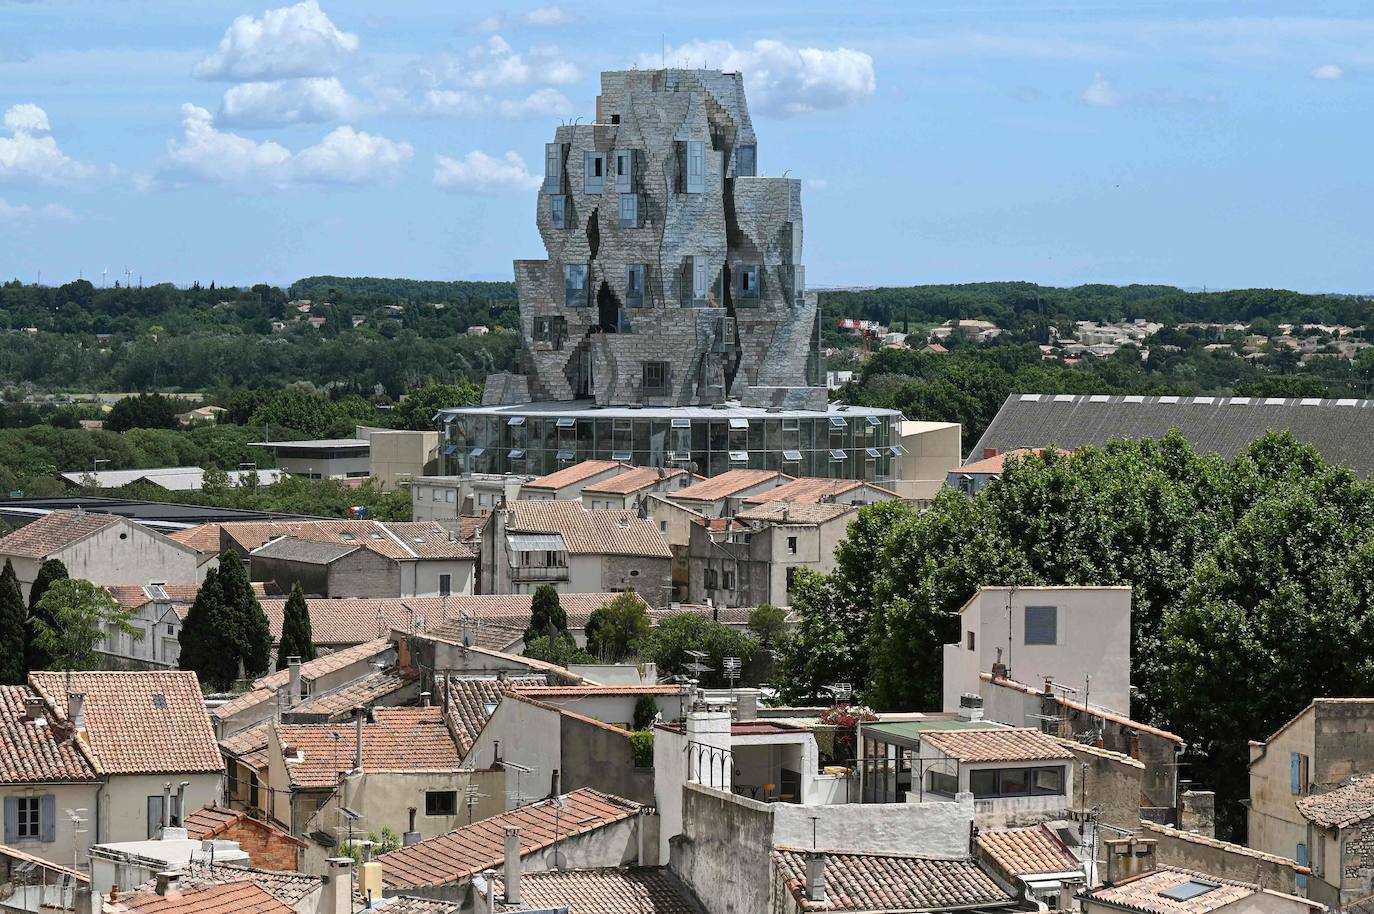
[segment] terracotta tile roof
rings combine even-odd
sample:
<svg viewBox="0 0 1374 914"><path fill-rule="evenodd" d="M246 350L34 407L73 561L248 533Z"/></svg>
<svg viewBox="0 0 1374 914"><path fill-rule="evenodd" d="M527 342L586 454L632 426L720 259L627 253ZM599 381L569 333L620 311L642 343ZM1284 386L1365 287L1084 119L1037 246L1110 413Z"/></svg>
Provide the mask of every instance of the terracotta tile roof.
<svg viewBox="0 0 1374 914"><path fill-rule="evenodd" d="M64 866L54 863L42 857L32 854L10 845L0 844L0 858L33 864L41 871L48 873L57 873L70 877L80 883L85 883L88 887L90 880L89 874Z"/></svg>
<svg viewBox="0 0 1374 914"><path fill-rule="evenodd" d="M445 711L461 756L466 756L477 736L484 727L488 718L485 706L489 703L498 704L510 690L518 685L544 684L545 680L543 676L509 679L488 679L484 678L450 679L447 684L448 696Z"/></svg>
<svg viewBox="0 0 1374 914"><path fill-rule="evenodd" d="M418 673L404 674L399 671L374 673L337 690L310 699L297 705L292 711L298 713L323 714L335 719L345 716L350 716L353 709L359 706L371 708L379 701L415 684L418 679Z"/></svg>
<svg viewBox="0 0 1374 914"><path fill-rule="evenodd" d="M735 513L735 519L744 522L755 521L784 524L816 525L854 514L860 509L856 506L826 503L796 503L788 501L773 501L749 506Z"/></svg>
<svg viewBox="0 0 1374 914"><path fill-rule="evenodd" d="M1001 727L985 729L924 730L920 738L942 752L965 763L1054 760L1073 760L1072 754L1050 737L1033 728L1018 728Z"/></svg>
<svg viewBox="0 0 1374 914"><path fill-rule="evenodd" d="M775 479L781 484L792 481L793 477L771 470L740 469L727 471L670 494L671 499L710 502L736 495L747 489Z"/></svg>
<svg viewBox="0 0 1374 914"><path fill-rule="evenodd" d="M165 896L150 892L120 896L119 904L127 914L295 914L295 909L252 882L235 882L227 884L196 886L176 892L170 892Z"/></svg>
<svg viewBox="0 0 1374 914"><path fill-rule="evenodd" d="M910 856L846 853L827 853L825 875L828 901L816 902L805 899L806 851L778 848L773 851L773 861L786 890L790 891L802 911L930 911L979 905L998 906L1011 904L1014 900L971 860L936 859Z"/></svg>
<svg viewBox="0 0 1374 914"><path fill-rule="evenodd" d="M311 623L312 639L316 645L355 645L387 635L393 629L408 629L412 618L407 599L401 598L339 598L307 597L307 607ZM286 598L275 597L259 600L268 619L274 643L280 642Z"/></svg>
<svg viewBox="0 0 1374 914"><path fill-rule="evenodd" d="M103 586L124 609L135 610L148 603L161 601L149 592L149 585L135 584L112 584ZM168 583L160 585L168 598L164 601L171 603L180 616L184 618L185 612L194 601L200 589L200 584L176 584ZM251 585L255 595L261 601L267 594L266 583L256 582Z"/></svg>
<svg viewBox="0 0 1374 914"><path fill-rule="evenodd" d="M497 903L496 910L503 913L535 909L566 910L571 914L697 914L701 910L688 899L675 879L660 867L648 868L550 871L524 874L519 882L523 905L518 907ZM497 898L504 894L504 884L497 878Z"/></svg>
<svg viewBox="0 0 1374 914"><path fill-rule="evenodd" d="M267 761L266 750L268 745L271 722L269 721L257 725L220 741L221 750L225 753L255 767L259 767Z"/></svg>
<svg viewBox="0 0 1374 914"><path fill-rule="evenodd" d="M378 900L374 898L374 906L370 914L461 914L463 908L458 902L442 901L412 896L397 895Z"/></svg>
<svg viewBox="0 0 1374 914"><path fill-rule="evenodd" d="M613 461L601 460L586 460L523 484L522 489L528 489L556 491L618 467L629 469L629 465Z"/></svg>
<svg viewBox="0 0 1374 914"><path fill-rule="evenodd" d="M459 539L465 542L471 542L477 533L484 528L489 519L489 515L461 515L458 519L458 531Z"/></svg>
<svg viewBox="0 0 1374 914"><path fill-rule="evenodd" d="M213 867L206 863L190 862L182 869L181 888L251 882L287 904L294 904L320 888L324 881L323 877L294 871L277 871L242 865L217 863ZM138 887L135 891L150 891L155 885L154 879Z"/></svg>
<svg viewBox="0 0 1374 914"><path fill-rule="evenodd" d="M1366 775L1355 779L1344 785L1323 793L1301 797L1297 801L1298 810L1306 819L1324 827L1344 828L1368 818L1374 814L1374 775Z"/></svg>
<svg viewBox="0 0 1374 914"><path fill-rule="evenodd" d="M388 638L379 638L321 656L314 660L302 664L302 680L309 682L321 677L344 669L354 664L360 664L393 649ZM213 709L210 714L217 719L226 719L266 701L273 701L279 689L290 683L290 669L283 669L264 676L254 681L252 689Z"/></svg>
<svg viewBox="0 0 1374 914"><path fill-rule="evenodd" d="M562 500L518 500L507 504L507 531L512 532L532 532L557 533L561 535L570 554L614 554L671 558L672 554L664 538L656 525L629 510L593 510L585 508L581 502Z"/></svg>
<svg viewBox="0 0 1374 914"><path fill-rule="evenodd" d="M1042 456L1050 449L1044 448L1031 448L1023 447L1014 449L964 465L952 471L960 474L977 475L1000 475L1004 470L1005 463L1008 458L1025 459L1031 455ZM1058 453L1068 455L1068 451L1055 449Z"/></svg>
<svg viewBox="0 0 1374 914"><path fill-rule="evenodd" d="M986 830L979 832L978 845L1008 877L1076 871L1082 869L1082 864L1056 834L1043 824L1027 828Z"/></svg>
<svg viewBox="0 0 1374 914"><path fill-rule="evenodd" d="M454 771L460 768L461 757L444 721L441 709L436 707L377 708L372 711L374 719L363 725L363 771L368 772L395 771ZM306 788L331 787L338 783L339 773L352 769L356 736L355 723L276 724L276 733L287 754L286 767L293 786Z"/></svg>
<svg viewBox="0 0 1374 914"><path fill-rule="evenodd" d="M265 822L249 816L244 812L216 806L207 806L187 816L181 824L187 830L189 838L202 841L216 838L235 826L243 824L304 848L307 846L305 842Z"/></svg>
<svg viewBox="0 0 1374 914"><path fill-rule="evenodd" d="M37 559L42 559L110 526L121 523L123 519L114 515L67 511L55 511L36 519L0 539L0 556L19 556Z"/></svg>
<svg viewBox="0 0 1374 914"><path fill-rule="evenodd" d="M222 525L222 532L244 552L250 552L277 538L288 536L319 543L366 548L390 559L404 561L420 558L472 558L474 552L463 543L450 541L446 530L436 522L387 523L368 520L322 520L318 521L229 522Z"/></svg>
<svg viewBox="0 0 1374 914"><path fill-rule="evenodd" d="M505 827L519 827L522 858L552 845L557 841L609 826L639 814L640 804L587 788L582 788L563 795L561 811L549 800L536 802L380 856L386 886L398 888L441 885L465 879L486 869L501 866L504 860Z"/></svg>
<svg viewBox="0 0 1374 914"><path fill-rule="evenodd" d="M585 486L581 491L586 494L599 494L628 495L653 486L665 480L685 475L687 471L680 468L662 469L654 467L635 467L604 480Z"/></svg>
<svg viewBox="0 0 1374 914"><path fill-rule="evenodd" d="M220 523L206 523L167 534L169 537L200 552L217 554L220 550L221 541L220 532Z"/></svg>
<svg viewBox="0 0 1374 914"><path fill-rule="evenodd" d="M0 784L95 781L97 777L95 769L70 730L51 726L48 709L44 706L44 723L25 721L25 697L40 697L26 686L0 686Z"/></svg>
<svg viewBox="0 0 1374 914"><path fill-rule="evenodd" d="M779 500L800 503L818 503L835 499L859 489L871 489L895 498L899 497L895 492L866 482L855 480L801 477L769 490L746 498L744 504L761 504L766 502Z"/></svg>
<svg viewBox="0 0 1374 914"><path fill-rule="evenodd" d="M1085 893L1085 898L1148 914L1202 914L1249 897L1260 891L1257 886L1169 867L1159 867L1151 872ZM1160 894L1193 881L1200 881L1216 887L1187 900L1176 900Z"/></svg>
<svg viewBox="0 0 1374 914"><path fill-rule="evenodd" d="M178 773L223 771L224 765L197 678L193 671L30 673L30 683L47 699L49 706L65 719L67 712L68 675L71 679L71 691L85 693L84 713L87 745L100 773Z"/></svg>

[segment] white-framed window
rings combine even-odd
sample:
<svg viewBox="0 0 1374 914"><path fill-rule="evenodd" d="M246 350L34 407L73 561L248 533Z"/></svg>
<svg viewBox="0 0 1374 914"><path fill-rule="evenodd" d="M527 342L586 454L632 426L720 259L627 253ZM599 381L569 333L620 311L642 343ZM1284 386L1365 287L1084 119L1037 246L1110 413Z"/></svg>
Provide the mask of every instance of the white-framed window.
<svg viewBox="0 0 1374 914"><path fill-rule="evenodd" d="M445 500L449 503L456 503L456 494L454 490L450 489L445 492L446 497Z"/></svg>
<svg viewBox="0 0 1374 914"><path fill-rule="evenodd" d="M20 840L39 840L41 836L41 827L42 821L40 797L19 797L17 801L17 824L16 837Z"/></svg>

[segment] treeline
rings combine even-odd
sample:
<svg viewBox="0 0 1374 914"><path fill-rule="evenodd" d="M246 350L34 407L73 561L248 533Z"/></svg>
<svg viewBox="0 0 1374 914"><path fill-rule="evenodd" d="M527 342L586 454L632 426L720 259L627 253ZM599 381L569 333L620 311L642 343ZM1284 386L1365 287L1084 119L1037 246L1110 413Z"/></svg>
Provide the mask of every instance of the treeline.
<svg viewBox="0 0 1374 914"><path fill-rule="evenodd" d="M1189 748L1185 760L1195 785L1218 791L1218 825L1237 838L1243 834L1248 739L1263 739L1315 697L1374 695L1374 667L1365 662L1374 616L1374 484L1324 462L1316 450L1283 433L1258 440L1232 462L1199 454L1176 432L1159 441L1116 442L1102 448L1011 462L1001 478L972 498L946 489L926 512L889 502L860 510L830 576L801 573L793 595L801 626L784 651L777 683L786 702L808 702L835 681L856 683L863 700L882 710L933 707L941 701L942 645L958 641L957 610L982 586L1128 585L1132 587L1132 717L1180 733Z"/></svg>
<svg viewBox="0 0 1374 914"><path fill-rule="evenodd" d="M896 330L939 324L951 319L986 319L1013 331L1037 324L1045 327L1082 320L1105 321L1144 319L1172 325L1184 322L1246 322L1258 318L1282 321L1363 325L1369 319L1374 303L1370 296L1305 294L1286 290L1252 289L1211 292L1191 292L1170 286L1150 285L1117 286L1094 284L1065 288L1022 282L994 282L881 288L869 290L821 292L820 301L827 322L843 317L876 320Z"/></svg>

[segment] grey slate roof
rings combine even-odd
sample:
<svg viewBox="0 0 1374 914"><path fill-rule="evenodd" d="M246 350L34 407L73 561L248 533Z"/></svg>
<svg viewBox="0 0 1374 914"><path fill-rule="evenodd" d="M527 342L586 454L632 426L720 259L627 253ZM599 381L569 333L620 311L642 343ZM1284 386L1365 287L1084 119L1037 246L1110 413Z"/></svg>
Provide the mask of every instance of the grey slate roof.
<svg viewBox="0 0 1374 914"><path fill-rule="evenodd" d="M359 546L312 541L292 536L283 536L252 551L254 557L275 558L310 564L327 565L357 550Z"/></svg>
<svg viewBox="0 0 1374 914"><path fill-rule="evenodd" d="M1009 397L970 454L966 463L981 459L988 447L1003 452L1020 447L1056 446L1067 449L1103 445L1114 439L1160 438L1176 427L1200 453L1215 453L1228 460L1270 430L1291 432L1298 440L1313 446L1330 463L1348 468L1364 478L1374 472L1374 400L1330 399L1013 394Z"/></svg>

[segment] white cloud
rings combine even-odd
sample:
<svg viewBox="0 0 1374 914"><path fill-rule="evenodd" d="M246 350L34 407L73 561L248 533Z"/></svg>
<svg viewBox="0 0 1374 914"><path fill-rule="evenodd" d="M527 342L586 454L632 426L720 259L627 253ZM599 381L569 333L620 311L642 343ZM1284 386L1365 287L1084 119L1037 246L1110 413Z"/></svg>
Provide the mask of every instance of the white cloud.
<svg viewBox="0 0 1374 914"><path fill-rule="evenodd" d="M41 220L46 221L70 221L76 219L76 214L67 207L56 204L48 204L38 207L33 207L26 204L12 204L0 197L0 224L9 223L24 223Z"/></svg>
<svg viewBox="0 0 1374 914"><path fill-rule="evenodd" d="M259 18L246 15L237 17L225 32L217 49L193 68L195 75L203 78L239 81L258 81L328 75L334 72L343 59L358 49L360 43L357 35L340 30L321 9L315 0L303 0L295 5L269 10Z"/></svg>
<svg viewBox="0 0 1374 914"><path fill-rule="evenodd" d="M536 8L529 11L524 15L524 20L527 24L539 26L557 26L569 23L573 18L571 14L557 6L549 6Z"/></svg>
<svg viewBox="0 0 1374 914"><path fill-rule="evenodd" d="M738 47L727 41L700 41L667 50L666 59L670 66L698 66L744 72L751 105L758 111L782 116L849 107L865 101L875 93L876 83L872 57L864 52L842 47L831 49L792 46L781 41L765 39L756 41L749 47ZM653 68L660 66L660 53L642 55L641 66Z"/></svg>
<svg viewBox="0 0 1374 914"><path fill-rule="evenodd" d="M823 191L829 188L829 183L827 179L819 178L805 180L806 187L818 191Z"/></svg>
<svg viewBox="0 0 1374 914"><path fill-rule="evenodd" d="M0 134L0 181L15 183L31 181L50 184L73 184L89 177L96 171L92 166L78 161L63 153L51 133L50 123L46 111L30 102L11 106L5 113L3 123L9 135Z"/></svg>
<svg viewBox="0 0 1374 914"><path fill-rule="evenodd" d="M490 89L538 84L545 85L561 85L570 83L580 78L577 68L565 59L557 47L537 48L525 54L518 53L501 35L493 35L483 43L460 55L445 55L431 66L422 69L421 74L430 89L455 89L459 90Z"/></svg>
<svg viewBox="0 0 1374 914"><path fill-rule="evenodd" d="M531 174L521 156L513 151L507 151L503 157L498 159L475 149L459 160L441 154L435 156L434 184L442 188L471 193L496 193L514 191L527 191L537 188L541 182L540 177Z"/></svg>
<svg viewBox="0 0 1374 914"><path fill-rule="evenodd" d="M341 126L332 131L318 144L300 151L292 163L292 174L296 180L317 183L335 183L360 184L394 176L413 155L413 146L356 130L348 126Z"/></svg>
<svg viewBox="0 0 1374 914"><path fill-rule="evenodd" d="M1343 70L1339 65L1333 64L1325 64L1314 68L1311 72L1312 77L1319 80L1337 80L1342 78L1344 74Z"/></svg>
<svg viewBox="0 0 1374 914"><path fill-rule="evenodd" d="M168 178L222 182L265 179L279 182L284 180L291 154L288 149L272 141L259 142L214 128L210 111L188 103L182 106L183 139L169 141L163 175Z"/></svg>
<svg viewBox="0 0 1374 914"><path fill-rule="evenodd" d="M22 103L13 106L6 111L4 118L4 127L13 132L23 131L31 133L51 133L51 127L47 114L43 109L33 103Z"/></svg>
<svg viewBox="0 0 1374 914"><path fill-rule="evenodd" d="M281 186L297 183L367 183L392 177L414 154L410 144L368 134L346 126L336 128L319 143L295 153L273 141L260 142L232 133L215 129L209 112L193 104L182 105L184 136L169 142L164 162L158 172L159 184L195 182L262 184Z"/></svg>
<svg viewBox="0 0 1374 914"><path fill-rule="evenodd" d="M1114 107L1120 105L1122 101L1122 97L1112 84L1100 72L1095 74L1093 80L1083 91L1081 97L1083 102L1094 107Z"/></svg>
<svg viewBox="0 0 1374 914"><path fill-rule="evenodd" d="M498 99L489 95L453 89L437 89L426 92L421 109L424 113L465 117L489 116L494 114L507 119L519 119L531 117L549 117L567 115L573 108L572 103L558 90L546 87L536 90L523 98L511 99Z"/></svg>
<svg viewBox="0 0 1374 914"><path fill-rule="evenodd" d="M266 82L251 82L236 84L225 92L216 120L219 124L254 127L275 126L290 124L347 121L366 113L366 106L355 97L334 77Z"/></svg>

